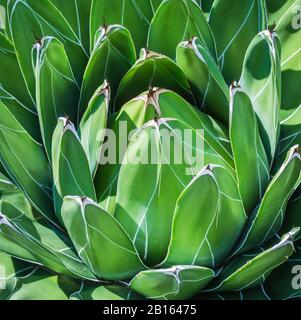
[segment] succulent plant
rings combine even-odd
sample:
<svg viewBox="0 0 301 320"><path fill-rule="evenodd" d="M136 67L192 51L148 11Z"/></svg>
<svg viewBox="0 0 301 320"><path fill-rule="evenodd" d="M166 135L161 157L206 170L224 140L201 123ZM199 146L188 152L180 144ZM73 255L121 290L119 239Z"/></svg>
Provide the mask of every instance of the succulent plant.
<svg viewBox="0 0 301 320"><path fill-rule="evenodd" d="M301 0L200 0L0 0L0 4L6 9L7 28L0 33L0 299L292 299L301 297L301 286L294 286L295 265L301 264L300 230L301 222L301 159L299 145L301 141L301 92L299 88L301 77L301 23L295 8L301 5ZM190 132L190 141L185 138L185 132ZM171 154L171 146L178 152ZM164 139L171 137L168 145Z"/></svg>

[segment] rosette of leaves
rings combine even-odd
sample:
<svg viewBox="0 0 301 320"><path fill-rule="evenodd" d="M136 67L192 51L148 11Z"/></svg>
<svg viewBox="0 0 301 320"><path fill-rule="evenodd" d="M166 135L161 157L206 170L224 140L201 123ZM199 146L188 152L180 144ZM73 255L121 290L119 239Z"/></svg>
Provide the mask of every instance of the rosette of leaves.
<svg viewBox="0 0 301 320"><path fill-rule="evenodd" d="M294 271L300 260L300 228L301 224L300 171L301 167L300 144L300 38L296 8L301 1L259 0L123 0L40 0L0 0L6 10L7 26L0 34L0 299L7 299L237 299L284 299L301 298L300 287L292 285ZM177 147L178 153L172 155L164 140L166 135L171 137L170 146ZM188 130L192 136L188 143L183 137ZM128 139L123 139L124 129L132 133ZM176 161L180 153L185 161ZM138 152L142 161L135 161Z"/></svg>

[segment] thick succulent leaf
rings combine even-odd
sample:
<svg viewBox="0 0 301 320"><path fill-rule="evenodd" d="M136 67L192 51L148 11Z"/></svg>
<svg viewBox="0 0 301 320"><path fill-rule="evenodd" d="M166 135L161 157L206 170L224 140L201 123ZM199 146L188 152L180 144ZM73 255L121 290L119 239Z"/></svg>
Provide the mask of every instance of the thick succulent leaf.
<svg viewBox="0 0 301 320"><path fill-rule="evenodd" d="M65 0L50 0L57 8L65 18L69 24L76 36L79 42L84 48L86 52L90 52L89 33L89 27L90 13L92 0L77 0L73 1Z"/></svg>
<svg viewBox="0 0 301 320"><path fill-rule="evenodd" d="M120 83L116 99L116 109L120 109L124 104L150 88L157 87L168 89L177 93L189 102L194 103L194 100L187 80L183 72L173 60L163 55L152 52L142 49L141 51L140 58L130 70L129 70Z"/></svg>
<svg viewBox="0 0 301 320"><path fill-rule="evenodd" d="M95 93L92 97L89 103L88 107L83 116L80 123L79 129L79 133L82 145L86 153L88 160L92 176L94 176L98 163L100 156L101 148L105 134L105 131L107 124L108 111L110 98L110 88L106 80L105 83L98 88Z"/></svg>
<svg viewBox="0 0 301 320"><path fill-rule="evenodd" d="M215 220L218 213L218 187L211 169L206 167L194 178L184 190L177 201L173 220L172 233L170 243L166 260L164 261L164 265L171 266L176 263L190 265L194 265L215 266L214 255L211 249L210 241L207 237L210 230Z"/></svg>
<svg viewBox="0 0 301 320"><path fill-rule="evenodd" d="M144 125L141 129L135 132L131 140L123 161L120 171L117 189L115 218L121 223L132 239L142 259L151 265L159 264L165 257L170 238L174 208L177 200L183 190L204 165L214 163L218 165L227 166L223 158L212 149L204 140L202 133L195 130L179 120L162 118L158 120L152 120ZM139 194L136 189L144 191ZM160 199L169 199L164 202Z"/></svg>
<svg viewBox="0 0 301 320"><path fill-rule="evenodd" d="M0 172L0 192L6 191L9 190L15 190L16 188L16 187L9 178L7 178L4 174Z"/></svg>
<svg viewBox="0 0 301 320"><path fill-rule="evenodd" d="M149 299L164 300L178 300L189 299L204 288L214 277L214 273L211 269L195 266L183 266L179 265L171 268L144 271L140 273L131 281L130 286L131 288Z"/></svg>
<svg viewBox="0 0 301 320"><path fill-rule="evenodd" d="M239 245L235 253L240 253L257 247L265 241L269 239L277 233L282 226L288 201L300 182L299 180L301 167L301 157L295 146L290 151L287 156L286 160L269 185L259 206L259 208L255 209L249 220L247 228L245 230Z"/></svg>
<svg viewBox="0 0 301 320"><path fill-rule="evenodd" d="M51 185L52 185L50 168L43 147L34 140L15 118L0 100L0 111L1 115L0 120L0 158L3 165L14 183L23 190L34 206L36 208L49 220L54 220L51 192Z"/></svg>
<svg viewBox="0 0 301 320"><path fill-rule="evenodd" d="M190 83L192 91L193 91L198 107L219 120L227 124L229 119L228 112L229 114L229 88L225 82L217 64L214 59L197 38L193 38L192 40L180 43L177 48L176 55L177 64L181 67Z"/></svg>
<svg viewBox="0 0 301 320"><path fill-rule="evenodd" d="M84 70L88 57L81 46L76 40L77 40L69 25L57 9L51 4L49 0L46 0L45 7L40 1L26 0L13 0L9 2L9 23L19 63L21 69L28 88L32 96L35 97L35 80L32 65L31 53L34 43L39 42L42 37L47 36L53 36L59 39L64 45L72 67L73 73L78 83L80 84ZM23 28L25 24L27 27Z"/></svg>
<svg viewBox="0 0 301 320"><path fill-rule="evenodd" d="M129 30L132 35L137 51L146 46L148 30L150 23L155 12L162 0L123 0L121 3L120 0L92 0L92 4L90 22L91 48L93 48L93 36L100 26L103 26L113 24L118 24L123 25Z"/></svg>
<svg viewBox="0 0 301 320"><path fill-rule="evenodd" d="M6 92L6 94L11 96L15 98L25 110L30 111L34 111L35 109L34 101L31 99L26 87L23 77L19 67L18 62L16 55L14 51L14 45L5 35L1 33L0 36L0 46L1 70L0 77L1 91Z"/></svg>
<svg viewBox="0 0 301 320"><path fill-rule="evenodd" d="M164 262L164 266L172 266L175 262L190 265L198 265L208 267L214 267L222 262L229 255L240 235L246 221L245 213L236 183L229 173L224 168L217 166L208 166L201 171L190 183L182 193L177 201L173 221L172 233L167 257ZM221 242L223 245L221 249Z"/></svg>
<svg viewBox="0 0 301 320"><path fill-rule="evenodd" d="M195 130L204 130L204 135L206 143L220 155L227 162L230 172L233 165L233 160L231 154L231 149L228 137L225 129L211 118L195 109L182 98L173 92L161 89L152 89L148 92L143 94L124 105L112 126L114 136L110 136L102 150L101 161L103 165L99 167L94 180L97 192L97 198L100 204L110 213L114 213L116 191L119 169L127 147L123 142L124 128L129 135L134 129L141 128L147 122L158 117L170 118L174 118L189 124ZM109 161L116 153L117 162ZM116 145L122 148L116 150ZM104 155L107 151L110 155Z"/></svg>
<svg viewBox="0 0 301 320"><path fill-rule="evenodd" d="M74 126L67 118L59 118L58 123L53 135L52 148L52 154L53 176L55 189L54 193L56 194L55 201L56 199L56 213L61 222L61 215L60 211L63 198L68 195L86 196L94 200L96 199L95 191L93 183L87 156L82 146Z"/></svg>
<svg viewBox="0 0 301 320"><path fill-rule="evenodd" d="M3 219L3 225L1 226L2 236L13 244L16 244L28 251L33 256L35 261L54 271L59 272L68 276L77 277L91 280L95 279L94 275L89 270L76 255L70 239L62 232L60 230L51 228L51 225L42 219L32 220L26 216L24 212L19 210L13 205L4 201L1 206L1 210ZM18 255L18 252L15 253L12 245L10 246L0 248L4 251L9 253L14 256L19 257L24 259L24 257Z"/></svg>
<svg viewBox="0 0 301 320"><path fill-rule="evenodd" d="M216 58L216 50L214 38L212 32L202 11L194 0L165 0L156 12L150 26L148 37L148 43L147 48L151 50L168 56L173 59L175 58L177 45L182 41L187 40L193 36L195 36L199 38L203 46L211 53L214 58ZM163 29L166 32L162 32Z"/></svg>
<svg viewBox="0 0 301 320"><path fill-rule="evenodd" d="M102 27L98 29L95 35L93 50L85 71L84 77L81 90L81 96L79 106L79 119L80 119L87 107L92 96L100 85L106 80L109 82L111 89L112 99L114 99L120 82L122 78L134 63L136 58L136 51L130 34L128 30L122 26L118 25L112 25L108 27Z"/></svg>
<svg viewBox="0 0 301 320"><path fill-rule="evenodd" d="M132 277L145 268L141 261L135 248L130 238L115 219L108 213L91 200L87 198L75 197L65 197L62 209L62 219L70 237L73 242L78 254L81 258L94 274L101 278L108 280L122 280Z"/></svg>
<svg viewBox="0 0 301 320"><path fill-rule="evenodd" d="M81 289L74 293L70 295L70 300L112 300L116 301L129 300L143 300L143 297L138 294L128 287L115 284L103 285L97 284L99 285L91 285L86 283L82 285Z"/></svg>
<svg viewBox="0 0 301 320"><path fill-rule="evenodd" d="M298 190L294 195L290 201L287 207L283 224L280 231L281 234L285 233L292 229L294 227L300 227L301 229L301 213L300 215L301 209L301 196L300 192L301 190ZM298 241L300 237L301 239L301 234L300 233L295 237Z"/></svg>
<svg viewBox="0 0 301 320"><path fill-rule="evenodd" d="M269 13L269 21L271 25L275 23L275 29L281 41L282 53L281 61L282 77L282 105L281 116L282 120L287 119L293 113L301 109L301 96L298 84L301 78L300 47L300 43L301 39L299 30L300 26L299 14L300 10L301 2L300 0L275 1L267 0L267 6Z"/></svg>
<svg viewBox="0 0 301 320"><path fill-rule="evenodd" d="M49 158L51 158L51 145L53 132L57 124L57 118L64 116L68 116L72 121L76 121L77 117L77 105L80 91L74 76L67 56L63 45L58 39L51 37L46 37L34 46L33 56L33 60L35 64L36 92L37 107L44 144Z"/></svg>
<svg viewBox="0 0 301 320"><path fill-rule="evenodd" d="M266 155L259 133L256 116L250 99L240 88L231 85L230 98L230 126L229 130L235 165L238 184L240 192L246 212L250 214L261 200L269 181L269 164ZM256 172L254 177L254 171Z"/></svg>
<svg viewBox="0 0 301 320"><path fill-rule="evenodd" d="M28 200L24 194L23 192L18 189L17 190L15 185L12 186L16 189L12 189L0 193L0 210L1 212L2 204L5 202L12 204L15 207L20 211L21 211L25 214L24 215L31 219L40 218L41 218L37 212L32 208Z"/></svg>
<svg viewBox="0 0 301 320"><path fill-rule="evenodd" d="M300 274L301 256L301 250L300 243L295 246L296 252L289 258L287 262L278 268L274 271L272 273L265 283L264 286L265 291L269 297L273 300L284 300L301 298Z"/></svg>
<svg viewBox="0 0 301 320"><path fill-rule="evenodd" d="M265 13L265 1L261 0L248 0L244 1L238 0L215 0L210 13L209 23L215 37L219 64L226 81L229 85L233 81L238 79L241 73L244 56L249 44L255 35L266 28ZM229 16L229 10L231 10L231 18L227 23L227 28L225 28L225 17Z"/></svg>
<svg viewBox="0 0 301 320"><path fill-rule="evenodd" d="M78 291L80 288L80 281L77 282L69 278L62 276L51 275L40 268L10 257L4 253L0 253L0 287L5 289L0 289L0 300L67 300L72 293Z"/></svg>
<svg viewBox="0 0 301 320"><path fill-rule="evenodd" d="M297 108L291 115L281 122L281 132L276 158L273 167L274 171L279 169L285 158L286 154L290 148L297 144L301 145L301 108Z"/></svg>
<svg viewBox="0 0 301 320"><path fill-rule="evenodd" d="M279 118L281 99L281 77L280 54L280 42L276 33L270 30L266 30L256 35L250 44L245 57L242 74L239 83L244 91L247 93L250 98L259 121L259 131L270 163L274 158L280 132L280 123Z"/></svg>
<svg viewBox="0 0 301 320"><path fill-rule="evenodd" d="M246 254L232 261L224 267L212 284L210 284L210 291L226 292L233 291L238 291L255 287L263 283L273 270L287 261L289 257L293 255L294 251L294 244L293 242L295 235L299 232L300 228L296 228L284 235L279 243L266 250L261 253L254 253Z"/></svg>

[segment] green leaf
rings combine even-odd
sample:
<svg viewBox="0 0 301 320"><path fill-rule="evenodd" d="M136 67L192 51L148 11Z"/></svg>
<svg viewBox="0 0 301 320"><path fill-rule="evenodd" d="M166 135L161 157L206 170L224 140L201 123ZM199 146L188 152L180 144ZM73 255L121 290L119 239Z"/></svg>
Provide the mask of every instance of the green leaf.
<svg viewBox="0 0 301 320"><path fill-rule="evenodd" d="M202 267L192 266L182 266L178 265L168 269L148 270L140 273L132 280L130 285L132 289L143 295L149 299L164 300L178 300L189 299L204 288L214 276L214 272L210 269Z"/></svg>
<svg viewBox="0 0 301 320"><path fill-rule="evenodd" d="M88 160L80 141L74 126L67 118L59 118L58 123L53 135L52 148L52 153L53 175L55 190L58 196L56 199L56 214L61 222L61 215L60 210L63 198L68 195L79 196L85 196L94 200L96 199L94 186L93 183Z"/></svg>
<svg viewBox="0 0 301 320"><path fill-rule="evenodd" d="M10 179L7 178L4 174L0 172L0 192L1 192L9 190L15 190L16 188L16 186L12 183Z"/></svg>
<svg viewBox="0 0 301 320"><path fill-rule="evenodd" d="M46 37L34 46L33 57L35 64L36 90L36 95L37 107L44 144L49 158L51 158L51 145L53 132L56 126L58 117L67 116L74 122L77 118L77 112L76 107L79 97L79 88L74 77L70 64L63 45L58 39L51 37Z"/></svg>
<svg viewBox="0 0 301 320"><path fill-rule="evenodd" d="M78 197L65 197L62 210L62 218L69 235L73 242L78 254L81 258L94 274L101 278L109 280L122 280L132 277L140 271L145 269L132 242L126 233L115 219L90 199Z"/></svg>
<svg viewBox="0 0 301 320"><path fill-rule="evenodd" d="M264 286L265 291L269 297L273 300L280 300L297 299L301 297L300 276L301 254L301 247L297 245L295 247L296 252L289 258L287 262L272 272L272 273L265 283Z"/></svg>
<svg viewBox="0 0 301 320"><path fill-rule="evenodd" d="M70 299L73 300L112 300L116 301L129 300L143 300L143 297L134 292L133 290L125 286L117 285L118 284L100 285L101 284L95 285L88 284L84 283L80 291L71 294Z"/></svg>
<svg viewBox="0 0 301 320"><path fill-rule="evenodd" d="M184 74L174 61L167 57L159 54L142 49L141 51L140 58L121 80L116 99L116 109L120 109L123 105L125 103L151 88L158 87L168 89L177 93L189 102L194 103L194 100L187 80Z"/></svg>
<svg viewBox="0 0 301 320"><path fill-rule="evenodd" d="M85 71L81 91L81 96L79 106L79 120L85 111L92 96L98 87L106 80L109 82L112 94L112 101L114 101L118 86L122 78L134 63L136 58L135 48L130 34L128 30L122 26L118 25L113 25L106 27L102 27L97 30L94 41L94 47L92 53Z"/></svg>
<svg viewBox="0 0 301 320"><path fill-rule="evenodd" d="M247 213L250 214L261 200L268 184L270 179L269 172L269 164L266 155L259 133L256 116L251 102L248 96L238 87L232 84L230 94L230 139L234 157L237 179L240 192ZM254 169L256 173L254 177Z"/></svg>
<svg viewBox="0 0 301 320"><path fill-rule="evenodd" d="M119 113L111 128L115 134L109 137L102 149L101 162L102 166L99 167L94 180L97 192L97 198L99 203L108 211L113 214L115 209L115 201L120 165L124 157L128 143L123 137L126 131L128 135L135 129L140 128L147 122L159 117L177 119L186 123L195 130L204 130L204 137L207 144L220 156L228 163L224 165L231 171L233 166L233 162L228 135L225 128L206 115L198 111L177 94L167 90L154 88L125 104ZM120 149L115 147L120 145Z"/></svg>
<svg viewBox="0 0 301 320"><path fill-rule="evenodd" d="M75 34L78 42L83 46L85 52L90 52L89 33L89 25L91 5L92 0L77 0L73 1L63 0L50 0L57 8L65 18Z"/></svg>
<svg viewBox="0 0 301 320"><path fill-rule="evenodd" d="M236 183L229 173L222 167L209 165L200 172L189 184L178 198L174 214L172 232L167 257L164 262L164 266L171 266L177 263L210 267L214 267L222 262L229 255L240 235L246 221L245 214ZM227 237L224 236L227 231ZM223 245L221 249L221 242Z"/></svg>
<svg viewBox="0 0 301 320"><path fill-rule="evenodd" d="M40 268L10 257L4 253L0 253L0 284L3 284L4 289L0 289L0 299L3 300L67 300L72 293L80 290L80 283L60 275L58 276L49 274Z"/></svg>
<svg viewBox="0 0 301 320"><path fill-rule="evenodd" d="M281 80L280 57L280 42L276 33L270 30L265 30L254 37L246 53L243 67L243 71L239 83L243 90L247 93L250 98L259 121L259 130L270 164L274 158L280 132L280 125L279 118L281 98Z"/></svg>
<svg viewBox="0 0 301 320"><path fill-rule="evenodd" d="M77 256L70 240L63 232L57 229L54 230L48 222L42 219L32 220L26 216L24 212L19 210L13 205L4 201L0 209L3 213L3 225L1 226L2 236L11 243L6 247L2 245L1 249L6 252L14 256L24 259L24 256L19 256L18 252L15 252L12 244L16 244L32 255L36 263L41 264L53 271L58 272L71 277L82 278L90 280L95 280L95 277Z"/></svg>
<svg viewBox="0 0 301 320"><path fill-rule="evenodd" d="M197 1L200 2L200 6L205 15L209 18L211 9L214 2L214 0L201 0Z"/></svg>
<svg viewBox="0 0 301 320"><path fill-rule="evenodd" d="M132 137L121 167L118 180L115 217L123 226L133 241L142 259L150 265L159 264L165 257L170 238L173 214L177 199L191 180L206 164L213 163L218 165L227 166L223 158L218 154L205 142L203 133L195 130L179 120L167 118L161 118L147 122L141 129L136 131ZM142 194L136 191L144 189ZM169 199L163 202L162 199Z"/></svg>
<svg viewBox="0 0 301 320"><path fill-rule="evenodd" d="M209 24L213 32L216 42L218 58L218 62L220 66L225 79L228 84L238 79L241 73L244 56L249 45L254 36L259 32L266 29L265 12L265 1L261 0L248 0L244 1L238 0L215 0L210 13ZM231 10L231 17L227 23L227 28L225 28L225 17L229 17L229 10Z"/></svg>
<svg viewBox="0 0 301 320"><path fill-rule="evenodd" d="M105 134L107 123L108 112L110 97L110 88L106 80L103 85L98 88L93 96L90 101L88 107L81 120L79 128L79 133L82 145L86 153L88 160L92 176L94 176L98 163L100 156L101 148Z"/></svg>
<svg viewBox="0 0 301 320"><path fill-rule="evenodd" d="M291 149L287 156L286 160L271 182L270 183L258 208L256 208L250 218L248 225L243 234L239 245L236 250L235 254L243 252L257 247L267 240L274 236L278 232L282 226L288 201L300 182L299 180L301 167L301 157L295 147Z"/></svg>
<svg viewBox="0 0 301 320"><path fill-rule="evenodd" d="M25 109L30 109L26 111L35 111L35 102L31 99L26 87L22 74L19 67L18 62L16 55L14 51L14 45L5 35L1 33L0 36L0 57L2 62L1 67L2 73L1 71L0 77L1 89L9 95L13 96Z"/></svg>
<svg viewBox="0 0 301 320"><path fill-rule="evenodd" d="M255 287L263 283L273 270L287 261L289 257L293 255L294 251L294 236L299 232L299 228L295 228L290 232L282 237L281 241L275 245L259 254L255 253L246 254L234 260L224 267L221 272L211 285L209 291L225 292L234 291L238 291Z"/></svg>
<svg viewBox="0 0 301 320"><path fill-rule="evenodd" d="M229 88L225 82L217 64L214 59L201 43L198 38L193 38L192 40L180 43L177 48L176 55L177 64L181 67L190 83L194 95L197 103L198 107L226 124L228 124L229 118L228 114L229 112Z"/></svg>
<svg viewBox="0 0 301 320"><path fill-rule="evenodd" d="M211 53L214 58L216 58L216 50L214 38L212 32L202 11L194 0L165 0L156 12L150 26L148 37L148 43L147 48L151 50L168 56L173 59L175 58L176 48L179 42L186 40L194 36L198 37L205 48Z"/></svg>
<svg viewBox="0 0 301 320"><path fill-rule="evenodd" d="M93 49L93 36L100 26L115 24L119 24L124 26L129 30L132 35L137 51L146 46L148 30L152 18L156 10L162 1L163 0L123 0L122 4L119 0L92 0L91 16L90 21L91 47Z"/></svg>
<svg viewBox="0 0 301 320"><path fill-rule="evenodd" d="M48 219L54 222L53 206L52 202L51 191L52 184L50 168L44 150L43 146L36 142L21 125L0 100L0 158L4 167L15 184L24 192L36 209Z"/></svg>
<svg viewBox="0 0 301 320"><path fill-rule="evenodd" d="M9 2L9 23L12 34L14 44L19 63L21 69L29 91L34 99L35 97L35 82L33 66L31 55L33 45L41 40L45 36L52 36L57 38L63 43L71 65L75 78L80 86L85 66L87 62L88 57L81 46L77 41L76 37L67 22L56 8L51 4L49 0L43 1L43 3L31 0L13 0ZM25 24L27 27L23 28Z"/></svg>

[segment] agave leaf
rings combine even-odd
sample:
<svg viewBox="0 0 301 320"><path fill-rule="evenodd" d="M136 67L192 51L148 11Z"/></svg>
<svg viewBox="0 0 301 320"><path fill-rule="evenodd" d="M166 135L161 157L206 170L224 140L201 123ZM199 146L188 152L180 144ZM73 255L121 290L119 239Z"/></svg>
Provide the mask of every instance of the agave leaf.
<svg viewBox="0 0 301 320"><path fill-rule="evenodd" d="M301 94L297 85L300 81L301 77L301 68L300 57L301 53L300 44L301 37L300 36L300 20L298 20L298 5L300 9L301 4L300 0L294 1L290 0L284 5L289 7L283 13L280 18L275 21L279 21L276 25L275 29L281 41L281 59L282 81L282 108L281 115L283 120L287 119L290 115L300 109Z"/></svg>
<svg viewBox="0 0 301 320"><path fill-rule="evenodd" d="M108 27L102 27L98 29L95 35L94 46L92 53L86 68L81 90L81 96L79 106L79 120L86 109L91 98L97 88L106 80L109 82L111 88L112 98L114 100L118 87L119 83L125 74L135 62L136 56L135 48L130 34L128 30L122 26L118 25L112 25Z"/></svg>
<svg viewBox="0 0 301 320"><path fill-rule="evenodd" d="M173 59L175 58L176 48L179 42L187 40L193 36L195 36L199 38L203 46L211 53L214 58L216 58L216 50L214 38L212 32L202 11L194 0L165 0L156 12L151 23L148 36L148 43L147 48L151 50L168 56ZM165 33L161 31L165 29Z"/></svg>
<svg viewBox="0 0 301 320"><path fill-rule="evenodd" d="M76 80L80 84L86 63L88 58L81 45L77 42L74 34L72 30L58 10L51 4L49 0L43 1L43 5L39 2L30 0L31 7L27 0L13 0L9 2L9 24L12 34L14 44L20 67L30 93L33 98L35 97L35 80L32 65L31 53L33 45L45 36L52 36L57 38L63 43L69 59ZM55 26L50 23L57 23ZM44 2L46 6L44 8Z"/></svg>
<svg viewBox="0 0 301 320"><path fill-rule="evenodd" d="M267 30L256 35L250 44L245 57L242 74L239 83L244 91L247 93L250 98L259 121L259 131L270 163L274 158L280 132L280 125L279 118L281 99L281 90L280 41L275 31Z"/></svg>
<svg viewBox="0 0 301 320"><path fill-rule="evenodd" d="M1 281L4 285L4 289L0 290L0 299L3 300L67 300L72 293L80 290L80 283L69 278L62 276L51 275L40 268L13 258L3 253L0 253L0 275ZM48 295L50 291L52 295Z"/></svg>
<svg viewBox="0 0 301 320"><path fill-rule="evenodd" d="M245 213L236 183L229 173L224 168L217 166L208 166L201 171L190 183L182 193L177 201L173 222L172 233L168 253L163 265L170 266L176 262L189 265L199 265L207 267L214 267L222 262L229 255L241 233L246 221ZM223 243L222 249L219 243ZM182 228L185 223L185 229Z"/></svg>
<svg viewBox="0 0 301 320"><path fill-rule="evenodd" d="M86 196L94 200L96 199L95 192L87 156L82 146L74 126L67 118L59 118L58 123L53 135L52 148L52 154L53 174L55 189L56 194L57 192L57 197L55 197L56 203L56 215L61 220L61 215L60 211L63 198L68 195Z"/></svg>
<svg viewBox="0 0 301 320"><path fill-rule="evenodd" d="M272 273L265 283L264 286L265 291L269 297L273 300L281 300L296 299L301 297L301 293L300 282L300 277L301 251L300 243L294 246L296 251L287 261L287 262L272 272ZM278 289L281 288L281 290Z"/></svg>
<svg viewBox="0 0 301 320"><path fill-rule="evenodd" d="M89 28L86 26L89 26L90 14L92 0L76 0L71 2L67 0L51 0L51 1L63 15L69 24L76 36L78 40L84 48L86 52L89 52L90 50Z"/></svg>
<svg viewBox="0 0 301 320"><path fill-rule="evenodd" d="M53 207L51 193L51 185L52 185L50 168L43 147L35 141L14 117L3 103L0 100L0 111L1 115L0 122L0 158L4 167L15 184L22 190L23 190L34 206L38 211L48 219L54 222Z"/></svg>
<svg viewBox="0 0 301 320"><path fill-rule="evenodd" d="M90 199L77 197L65 197L62 209L62 219L78 253L81 258L94 274L101 278L109 280L120 280L130 278L145 268L141 261L135 248L129 237L115 219Z"/></svg>
<svg viewBox="0 0 301 320"><path fill-rule="evenodd" d="M12 96L28 111L34 112L35 108L35 102L31 99L26 87L23 77L19 67L18 62L16 55L14 51L14 45L4 34L0 33L0 56L2 64L1 65L0 81L1 85L1 90Z"/></svg>
<svg viewBox="0 0 301 320"><path fill-rule="evenodd" d="M93 36L100 26L103 26L113 24L119 24L123 25L129 30L132 35L137 51L146 46L147 36L148 31L151 20L156 10L162 1L163 0L123 0L122 4L119 0L92 0L90 23L91 45L91 50L93 47Z"/></svg>
<svg viewBox="0 0 301 320"><path fill-rule="evenodd" d="M133 241L142 259L151 265L159 264L165 257L170 238L174 208L177 200L183 190L204 165L214 162L218 165L227 166L223 158L214 151L207 143L203 142L204 137L201 132L195 130L179 120L162 118L158 120L153 120L145 124L141 129L136 131L132 137L121 167L118 180L115 217L123 226ZM138 193L137 188L144 191ZM170 201L160 201L166 198Z"/></svg>
<svg viewBox="0 0 301 320"><path fill-rule="evenodd" d="M269 181L269 164L266 155L259 133L256 116L251 102L249 98L241 89L231 85L230 97L230 137L235 163L237 179L240 192L247 213L251 213L253 210L261 200ZM254 169L256 173L254 178Z"/></svg>
<svg viewBox="0 0 301 320"><path fill-rule="evenodd" d="M167 57L159 54L142 49L141 51L140 58L121 80L116 99L116 108L119 109L124 104L150 88L157 87L168 89L177 93L187 100L193 103L194 101L187 79L182 71L174 61Z"/></svg>
<svg viewBox="0 0 301 320"><path fill-rule="evenodd" d="M177 48L176 55L177 64L181 67L190 83L193 92L198 106L201 109L212 115L217 119L227 124L228 124L229 102L228 94L229 88L225 82L217 64L214 59L201 43L198 38L193 38L192 40L180 43Z"/></svg>
<svg viewBox="0 0 301 320"><path fill-rule="evenodd" d="M136 293L131 289L125 286L115 284L103 285L97 284L99 285L91 285L83 284L81 290L70 295L70 300L112 300L116 301L129 300L143 300L143 297Z"/></svg>
<svg viewBox="0 0 301 320"><path fill-rule="evenodd" d="M206 167L193 179L178 198L173 220L172 233L168 253L163 265L172 266L176 262L180 264L187 265L214 266L215 263L209 240L207 237L211 227L215 220L218 213L218 202L219 198L218 191L218 187L211 169ZM182 228L185 223L185 229Z"/></svg>
<svg viewBox="0 0 301 320"><path fill-rule="evenodd" d="M280 139L278 144L278 148L275 161L273 165L274 171L279 169L285 158L286 154L290 148L297 144L301 145L301 108L297 108L291 115L281 122L281 132Z"/></svg>
<svg viewBox="0 0 301 320"><path fill-rule="evenodd" d="M92 176L94 176L100 156L101 148L105 134L105 131L107 124L108 111L110 98L110 88L106 80L105 83L98 88L93 96L90 101L88 107L81 120L79 128L79 133L82 145L86 153L88 160Z"/></svg>
<svg viewBox="0 0 301 320"><path fill-rule="evenodd" d="M210 14L209 23L214 35L216 42L218 58L218 62L227 83L229 84L240 77L244 56L249 44L255 35L266 28L265 13L265 1L261 0L248 0L244 1L236 0L216 0L213 4ZM229 10L231 10L231 20L227 24L227 28L225 28L225 22L224 17L229 14Z"/></svg>
<svg viewBox="0 0 301 320"><path fill-rule="evenodd" d="M111 213L113 214L115 209L115 201L120 165L124 157L128 143L125 146L123 142L124 128L129 135L135 129L140 128L147 122L158 117L171 118L177 119L189 124L195 130L204 130L204 135L206 143L218 154L224 158L230 171L233 164L228 137L225 129L208 116L196 110L182 98L173 92L161 89L152 89L148 92L143 94L124 105L111 128L115 134L111 137L105 147L103 147L102 152L114 150L116 145L122 147L115 150L117 162L113 162L107 163L108 157L101 156L101 163L104 165L99 167L94 180L97 192L97 198L99 203Z"/></svg>
<svg viewBox="0 0 301 320"><path fill-rule="evenodd" d="M58 118L67 115L74 122L77 118L77 111L76 107L79 97L79 88L74 77L70 64L63 45L58 39L51 37L46 37L34 46L33 59L35 61L36 95L37 107L44 144L49 158L51 158L51 145L53 132L56 126Z"/></svg>
<svg viewBox="0 0 301 320"><path fill-rule="evenodd" d="M164 300L179 300L188 299L203 289L214 277L214 273L211 269L195 266L183 266L179 265L171 268L165 269L149 270L140 272L130 283L131 288L149 299Z"/></svg>
<svg viewBox="0 0 301 320"><path fill-rule="evenodd" d="M1 210L4 215L3 218L4 223L2 229L3 234L6 239L12 242L20 245L20 241L24 240L24 244L20 246L33 255L38 263L42 263L47 267L54 271L62 272L67 276L83 278L94 281L95 277L76 255L70 240L65 234L59 230L54 230L48 222L42 219L32 220L26 216L24 212L19 210L16 206L6 202L2 203ZM12 251L13 256L19 256Z"/></svg>
<svg viewBox="0 0 301 320"><path fill-rule="evenodd" d="M220 292L238 291L255 287L263 283L273 270L281 265L288 260L289 257L293 255L294 251L294 244L293 242L295 235L299 232L300 228L296 228L284 235L279 243L260 253L254 253L246 254L234 260L224 267L218 276L210 286L210 290Z"/></svg>
<svg viewBox="0 0 301 320"><path fill-rule="evenodd" d="M4 174L0 172L0 192L1 192L9 190L15 190L16 188L16 186L12 183L10 179L7 178Z"/></svg>
<svg viewBox="0 0 301 320"><path fill-rule="evenodd" d="M16 208L24 213L27 217L31 219L36 219L34 218L39 217L39 215L31 206L28 200L25 196L23 192L18 189L17 190L15 185L12 186L16 189L11 189L7 191L3 192L1 192L0 203L0 210L1 212L2 204L5 202L9 203L16 207Z"/></svg>
<svg viewBox="0 0 301 320"><path fill-rule="evenodd" d="M288 201L300 182L299 180L301 167L301 157L295 147L290 150L287 156L286 160L269 185L260 204L259 208L256 209L251 216L247 227L245 230L239 245L235 253L241 253L261 245L264 241L268 240L278 232L282 226Z"/></svg>
<svg viewBox="0 0 301 320"><path fill-rule="evenodd" d="M298 194L298 191L292 198L287 207L283 224L280 231L281 234L285 233L292 229L294 227L300 227L301 229L301 214L300 216L301 208L301 202L300 189ZM300 233L296 236L296 240L298 240L301 238L301 234Z"/></svg>

